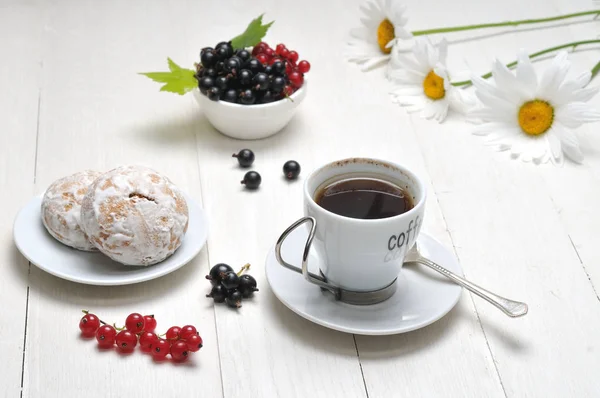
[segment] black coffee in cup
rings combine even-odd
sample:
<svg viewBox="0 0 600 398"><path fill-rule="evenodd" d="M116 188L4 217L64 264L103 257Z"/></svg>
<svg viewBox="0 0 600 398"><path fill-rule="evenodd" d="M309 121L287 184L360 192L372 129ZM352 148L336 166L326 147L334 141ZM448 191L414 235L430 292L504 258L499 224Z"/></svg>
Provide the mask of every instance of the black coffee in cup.
<svg viewBox="0 0 600 398"><path fill-rule="evenodd" d="M349 177L325 184L317 189L315 196L315 202L321 207L329 211L342 216L359 219L381 219L396 216L411 210L414 206L413 199L407 191L392 182L375 178Z"/></svg>

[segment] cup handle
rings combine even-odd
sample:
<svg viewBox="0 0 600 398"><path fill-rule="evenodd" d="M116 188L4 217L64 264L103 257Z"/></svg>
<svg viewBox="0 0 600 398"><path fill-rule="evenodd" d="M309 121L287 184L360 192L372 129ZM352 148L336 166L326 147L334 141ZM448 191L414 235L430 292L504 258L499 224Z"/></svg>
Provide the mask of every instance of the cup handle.
<svg viewBox="0 0 600 398"><path fill-rule="evenodd" d="M328 283L326 278L308 271L308 265L307 260L316 229L316 220L312 217L304 217L295 222L282 233L277 242L275 248L276 259L280 264L288 269L296 272L302 274L307 281L329 291L334 294L335 298L339 300L341 296L341 290L337 287ZM288 263L282 258L281 249L283 243L290 233L305 222L310 222L311 224L310 232L305 245L302 258L302 268L300 268Z"/></svg>

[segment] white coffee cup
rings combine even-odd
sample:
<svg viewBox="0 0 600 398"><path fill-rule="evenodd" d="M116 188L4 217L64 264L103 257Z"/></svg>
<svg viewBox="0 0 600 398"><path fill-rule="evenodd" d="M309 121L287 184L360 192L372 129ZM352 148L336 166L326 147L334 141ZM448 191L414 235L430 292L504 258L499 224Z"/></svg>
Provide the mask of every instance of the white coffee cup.
<svg viewBox="0 0 600 398"><path fill-rule="evenodd" d="M390 297L396 289L396 280L400 273L406 253L416 242L423 221L426 195L426 189L421 179L405 167L388 161L366 158L351 158L330 163L317 169L308 176L304 185L304 217L298 220L281 235L276 246L276 256L280 264L290 269L303 274L308 281L334 293L337 299L357 304L370 304L382 301ZM359 219L339 215L327 210L316 203L315 196L321 188L336 181L349 178L372 178L390 182L402 188L412 199L415 207L403 213L392 217L374 219ZM281 256L281 247L286 237L296 228L305 223L310 223L311 227L302 260L302 269L287 263ZM308 271L307 258L312 246L321 260L320 269L321 276Z"/></svg>

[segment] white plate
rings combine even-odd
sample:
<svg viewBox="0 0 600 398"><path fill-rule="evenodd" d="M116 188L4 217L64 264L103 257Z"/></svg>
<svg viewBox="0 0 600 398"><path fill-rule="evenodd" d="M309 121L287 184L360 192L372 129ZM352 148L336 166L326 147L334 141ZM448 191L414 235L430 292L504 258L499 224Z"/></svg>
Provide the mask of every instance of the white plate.
<svg viewBox="0 0 600 398"><path fill-rule="evenodd" d="M80 283L95 285L126 285L151 280L165 275L178 269L192 260L200 251L206 242L208 234L208 222L204 212L195 201L185 194L188 206L189 216L189 224L188 229L181 245L174 254L162 262L146 267L127 266L116 262L98 252L84 252L69 247L54 239L46 230L41 219L41 197L34 197L18 212L13 228L13 237L18 250L33 264L45 271L60 278Z"/></svg>
<svg viewBox="0 0 600 398"><path fill-rule="evenodd" d="M440 319L456 305L461 295L461 287L447 280L442 276L422 266L404 266L398 280L398 288L394 296L384 302L373 305L359 306L336 301L331 294L308 282L299 274L285 268L277 263L273 247L268 254L266 265L266 276L274 294L284 305L299 315L317 324L343 332L365 335L385 335L403 333L424 327ZM462 275L461 267L450 252L440 243L428 235L421 233L418 240L420 250L427 257L457 274ZM294 265L299 265L308 231L303 228L297 228L285 241L282 248L282 257ZM317 274L320 260L312 249L309 258L309 270Z"/></svg>

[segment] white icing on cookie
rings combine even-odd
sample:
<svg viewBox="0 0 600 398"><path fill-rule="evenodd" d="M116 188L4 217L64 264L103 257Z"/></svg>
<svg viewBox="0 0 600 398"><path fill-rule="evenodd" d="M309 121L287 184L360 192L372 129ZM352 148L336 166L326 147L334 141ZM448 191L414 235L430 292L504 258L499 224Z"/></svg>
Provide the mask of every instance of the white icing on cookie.
<svg viewBox="0 0 600 398"><path fill-rule="evenodd" d="M89 241L88 237L83 230L80 223L81 205L83 199L89 187L102 173L90 170L81 172L59 179L50 185L44 195L41 206L42 222L50 234L59 241L64 244L80 250L91 251L96 251L95 246Z"/></svg>
<svg viewBox="0 0 600 398"><path fill-rule="evenodd" d="M92 241L100 251L116 261L128 265L140 265L145 266L157 263L172 255L181 244L188 226L188 209L186 201L179 189L167 178L149 168L138 166L123 166L110 171L99 177L83 199L81 212L82 226Z"/></svg>

